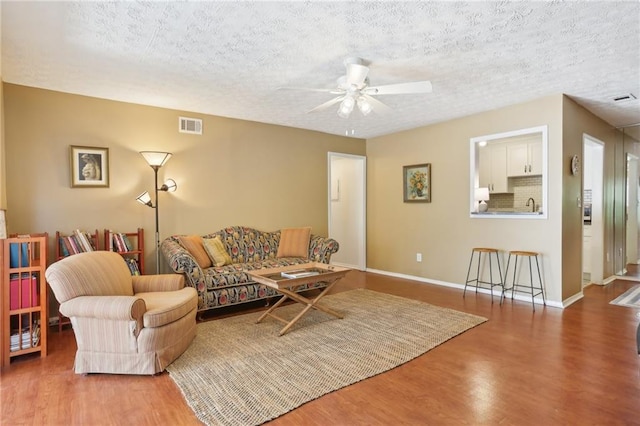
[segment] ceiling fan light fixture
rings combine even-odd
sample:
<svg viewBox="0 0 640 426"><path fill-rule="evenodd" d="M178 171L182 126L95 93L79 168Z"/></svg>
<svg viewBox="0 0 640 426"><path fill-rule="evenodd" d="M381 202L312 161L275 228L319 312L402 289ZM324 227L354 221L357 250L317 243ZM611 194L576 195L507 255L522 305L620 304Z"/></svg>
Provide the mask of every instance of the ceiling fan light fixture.
<svg viewBox="0 0 640 426"><path fill-rule="evenodd" d="M419 81L381 85L382 86L370 86L368 62L360 58L347 58L344 62L346 73L336 79L337 87L334 89L314 89L308 88L304 90L329 93L335 95L335 97L313 108L307 112L316 112L325 110L339 104L337 115L342 118L349 118L356 104L363 116L367 116L375 109L376 114L383 115L390 113L392 109L376 98L380 95L395 95L432 93L432 84L428 81ZM292 88L298 90L302 88Z"/></svg>
<svg viewBox="0 0 640 426"><path fill-rule="evenodd" d="M348 118L351 113L352 112L356 102L355 101L353 97L348 96L342 101L338 110L337 113L341 118Z"/></svg>
<svg viewBox="0 0 640 426"><path fill-rule="evenodd" d="M370 103L363 97L362 96L358 98L357 104L360 111L364 116L366 116L372 111L372 107Z"/></svg>

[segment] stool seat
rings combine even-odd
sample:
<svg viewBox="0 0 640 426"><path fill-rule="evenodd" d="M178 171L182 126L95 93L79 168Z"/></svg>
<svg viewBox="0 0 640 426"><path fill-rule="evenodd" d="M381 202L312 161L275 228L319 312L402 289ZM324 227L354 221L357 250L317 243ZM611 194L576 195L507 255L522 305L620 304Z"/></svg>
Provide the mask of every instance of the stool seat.
<svg viewBox="0 0 640 426"><path fill-rule="evenodd" d="M493 303L493 287L497 286L501 288L500 302L501 304L504 296L504 281L502 278L502 274L498 248L477 247L472 249L472 251L463 293L463 298L465 298L467 286L475 287L477 294L479 288L490 289ZM484 253L486 257L488 254L489 270L489 281L483 280L481 278L482 253ZM470 278L471 267L472 267L475 253L477 253L477 262L476 277ZM498 269L498 281L494 281L492 254L493 256Z"/></svg>
<svg viewBox="0 0 640 426"><path fill-rule="evenodd" d="M498 250L494 248L474 248L473 247L472 252L494 253L498 253Z"/></svg>
<svg viewBox="0 0 640 426"><path fill-rule="evenodd" d="M538 252L526 251L510 251L509 253L510 255L519 256L524 256L529 257L534 256L538 256L539 254Z"/></svg>
<svg viewBox="0 0 640 426"><path fill-rule="evenodd" d="M535 313L535 296L542 295L543 305L547 306L544 293L544 288L539 265L538 257L540 254L539 252L519 250L513 250L509 252L507 264L505 271L503 298L504 298L507 291L511 290L511 298L513 301L515 292L519 292L529 294L531 295L533 310ZM521 282L517 282L516 278L518 263L518 258L529 258L529 284L527 285ZM511 287L507 288L507 278L512 256L514 257L513 276ZM532 259L535 259L538 281L538 286L534 286L534 279Z"/></svg>

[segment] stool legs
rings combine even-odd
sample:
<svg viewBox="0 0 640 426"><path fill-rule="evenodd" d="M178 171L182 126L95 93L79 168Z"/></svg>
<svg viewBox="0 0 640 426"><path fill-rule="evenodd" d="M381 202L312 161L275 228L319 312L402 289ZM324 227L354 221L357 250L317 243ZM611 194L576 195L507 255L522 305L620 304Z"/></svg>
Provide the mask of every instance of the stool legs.
<svg viewBox="0 0 640 426"><path fill-rule="evenodd" d="M463 295L465 298L466 290L468 285L476 287L476 294L481 284L485 284L488 285L491 292L492 302L493 304L493 286L500 286L502 289L500 302L502 303L502 299L504 292L504 282L502 279L502 272L497 249L473 249L471 255L467 273ZM486 253L488 255L489 265L489 274L490 282L480 280L480 268L482 261L482 253ZM491 258L491 254L495 255L498 272L499 281L494 283L493 274L493 263ZM476 273L475 277L470 279L470 273L472 266L475 252L478 254Z"/></svg>
<svg viewBox="0 0 640 426"><path fill-rule="evenodd" d="M514 257L513 276L512 285L510 288L505 290L506 291L511 290L511 299L513 300L516 291L531 294L533 310L535 313L535 296L542 294L543 303L546 307L546 302L539 264L538 257L538 253L534 252L525 252L513 251L509 253L508 260L505 272L505 288L506 286L507 276L511 260L512 254ZM528 257L529 261L529 286L516 282L518 261L518 257ZM535 258L537 274L539 281L539 287L534 286L533 270L532 257ZM537 293L536 290L540 290Z"/></svg>

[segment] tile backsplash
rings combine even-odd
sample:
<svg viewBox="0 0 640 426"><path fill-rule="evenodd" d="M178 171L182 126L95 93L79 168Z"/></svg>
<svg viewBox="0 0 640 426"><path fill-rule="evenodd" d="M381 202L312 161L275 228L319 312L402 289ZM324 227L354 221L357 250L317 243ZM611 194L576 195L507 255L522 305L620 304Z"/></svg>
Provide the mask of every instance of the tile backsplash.
<svg viewBox="0 0 640 426"><path fill-rule="evenodd" d="M535 211L545 206L541 206L542 200L542 175L530 176L509 178L509 186L513 189L513 193L509 193L491 194L487 204L490 211L508 211L523 212L534 211L532 205L526 206L527 201L532 197L535 203Z"/></svg>

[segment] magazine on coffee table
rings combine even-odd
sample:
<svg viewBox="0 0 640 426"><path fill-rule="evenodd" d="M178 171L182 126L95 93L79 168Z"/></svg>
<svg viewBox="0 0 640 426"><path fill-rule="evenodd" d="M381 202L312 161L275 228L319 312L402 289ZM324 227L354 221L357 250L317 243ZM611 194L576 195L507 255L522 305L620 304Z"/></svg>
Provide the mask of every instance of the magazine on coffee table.
<svg viewBox="0 0 640 426"><path fill-rule="evenodd" d="M309 269L299 269L301 270L297 270L287 271L281 272L281 276L287 278L292 278L292 279L310 276L319 275L321 271Z"/></svg>

